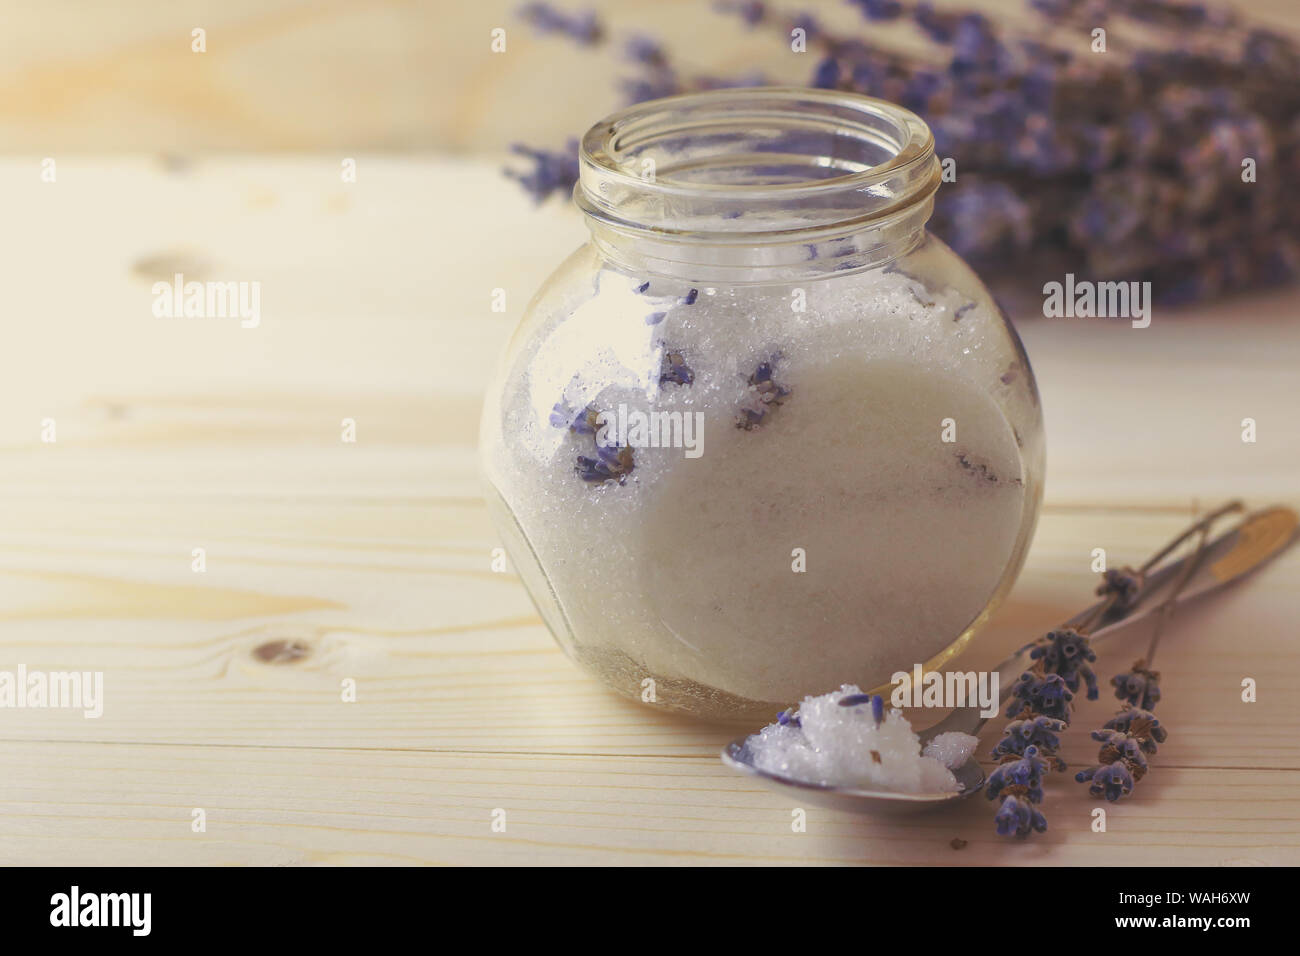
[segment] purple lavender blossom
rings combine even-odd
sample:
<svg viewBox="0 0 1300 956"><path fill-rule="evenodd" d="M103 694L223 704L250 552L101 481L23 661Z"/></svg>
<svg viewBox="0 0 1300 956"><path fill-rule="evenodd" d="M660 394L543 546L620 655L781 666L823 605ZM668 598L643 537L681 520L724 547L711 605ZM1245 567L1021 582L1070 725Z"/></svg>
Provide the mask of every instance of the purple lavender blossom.
<svg viewBox="0 0 1300 956"><path fill-rule="evenodd" d="M634 468L632 448L624 446L603 446L595 439L600 426L598 409L591 405L576 410L562 400L555 404L549 417L550 425L559 428L567 428L572 434L591 439L595 452L594 457L589 455L578 455L575 464L575 472L584 482L599 483L612 480L622 484Z"/></svg>
<svg viewBox="0 0 1300 956"><path fill-rule="evenodd" d="M622 484L627 476L634 468L632 449L627 446L614 447L597 445L596 458L578 455L574 470L582 480L594 483L601 483L612 480Z"/></svg>
<svg viewBox="0 0 1300 956"><path fill-rule="evenodd" d="M660 384L690 385L694 382L695 376L694 371L689 366L680 352L665 350L661 362L661 368L659 380Z"/></svg>
<svg viewBox="0 0 1300 956"><path fill-rule="evenodd" d="M1066 727L1065 721L1039 715L1012 721L1005 726L1003 738L993 748L991 755L996 759L1011 755L1021 756L1029 746L1036 747L1039 751L1054 754L1060 747L1059 735Z"/></svg>
<svg viewBox="0 0 1300 956"><path fill-rule="evenodd" d="M531 2L518 9L517 15L540 33L557 33L565 35L583 45L594 45L604 37L604 29L593 10L569 14L545 2Z"/></svg>
<svg viewBox="0 0 1300 956"><path fill-rule="evenodd" d="M1141 573L1129 567L1107 569L1104 573L1102 582L1096 589L1097 596L1116 595L1116 607L1127 608L1134 604L1144 584L1144 579Z"/></svg>
<svg viewBox="0 0 1300 956"><path fill-rule="evenodd" d="M638 34L629 38L625 44L624 48L627 58L634 62L650 66L661 67L667 64L667 56L661 43L653 37L642 34Z"/></svg>
<svg viewBox="0 0 1300 956"><path fill-rule="evenodd" d="M837 702L839 706L852 707L869 704L874 722L877 726L884 720L884 700L880 695L864 694L842 696Z"/></svg>
<svg viewBox="0 0 1300 956"><path fill-rule="evenodd" d="M1078 692L1081 679L1087 687L1086 694L1088 700L1097 700L1099 693L1095 673L1089 665L1096 660L1096 653L1092 650L1087 636L1072 628L1061 628L1050 632L1033 645L1029 645L1031 660L1042 660L1046 673L1059 675L1071 692Z"/></svg>
<svg viewBox="0 0 1300 956"><path fill-rule="evenodd" d="M754 372L748 378L749 396L738 412L737 427L746 430L752 430L762 424L771 410L781 405L791 392L790 388L779 383L774 378L774 367L781 356L774 356L758 364Z"/></svg>
<svg viewBox="0 0 1300 956"><path fill-rule="evenodd" d="M987 786L987 798L992 800L1003 794L1004 790L1018 796L1024 796L1034 803L1040 803L1043 797L1042 784L1049 767L1047 761L1042 758L1037 747L1029 746L1019 758L1006 758L989 776Z"/></svg>
<svg viewBox="0 0 1300 956"><path fill-rule="evenodd" d="M1037 714L1068 722L1071 702L1073 695L1062 677L1055 674L1040 676L1029 671L1020 676L1012 688L1013 699L1006 712L1006 717L1016 717L1027 708Z"/></svg>
<svg viewBox="0 0 1300 956"><path fill-rule="evenodd" d="M1111 682L1115 689L1115 696L1131 706L1149 711L1159 702L1161 695L1159 684L1159 673L1145 668L1140 660L1129 672L1118 674L1113 677Z"/></svg>
<svg viewBox="0 0 1300 956"><path fill-rule="evenodd" d="M996 831L999 835L1023 837L1027 836L1032 832L1046 832L1047 822L1043 814L1027 799L1010 795L1005 797L995 816Z"/></svg>
<svg viewBox="0 0 1300 956"><path fill-rule="evenodd" d="M1115 730L1128 734L1138 741L1145 753L1152 754L1157 753L1157 745L1167 740L1167 731L1154 714L1147 710L1131 707L1121 712L1103 725L1104 729Z"/></svg>
<svg viewBox="0 0 1300 956"><path fill-rule="evenodd" d="M1118 760L1123 761L1137 777L1145 773L1148 766L1145 753L1140 740L1129 734L1115 730L1102 730L1091 733L1092 738L1102 744L1099 754L1101 764L1112 763Z"/></svg>
<svg viewBox="0 0 1300 956"><path fill-rule="evenodd" d="M532 159L534 166L530 171L523 173L508 169L504 171L506 175L518 181L536 202L540 203L554 193L567 194L571 192L579 177L578 146L576 139L570 139L564 151L550 151L531 148L521 144L512 145L511 152Z"/></svg>
<svg viewBox="0 0 1300 956"><path fill-rule="evenodd" d="M597 429L599 412L590 404L581 409L575 409L562 399L554 405L549 417L549 421L552 426L560 428L567 428L576 434L583 435L594 435Z"/></svg>
<svg viewBox="0 0 1300 956"><path fill-rule="evenodd" d="M815 88L834 89L839 85L840 71L839 65L833 57L828 57L818 62L809 85Z"/></svg>
<svg viewBox="0 0 1300 956"><path fill-rule="evenodd" d="M1094 796L1104 796L1107 801L1113 802L1131 793L1134 786L1133 775L1123 761L1117 761L1108 765L1091 767L1076 774L1076 782L1091 782L1089 793Z"/></svg>
<svg viewBox="0 0 1300 956"><path fill-rule="evenodd" d="M903 8L899 0L849 0L850 5L858 7L865 18L874 21L886 21L896 19L902 14Z"/></svg>
<svg viewBox="0 0 1300 956"><path fill-rule="evenodd" d="M584 408L575 408L561 398L551 409L551 423L556 428L566 428L576 434L595 434L599 412L589 405Z"/></svg>

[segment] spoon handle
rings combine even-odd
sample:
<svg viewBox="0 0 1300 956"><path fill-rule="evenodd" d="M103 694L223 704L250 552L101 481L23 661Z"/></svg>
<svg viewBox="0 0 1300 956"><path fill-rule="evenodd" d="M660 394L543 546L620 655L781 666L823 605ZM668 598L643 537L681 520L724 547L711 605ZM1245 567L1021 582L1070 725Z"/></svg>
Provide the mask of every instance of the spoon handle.
<svg viewBox="0 0 1300 956"><path fill-rule="evenodd" d="M1125 627L1157 610L1173 596L1176 607L1236 580L1266 563L1296 541L1299 520L1295 511L1285 507L1272 507L1247 516L1235 527L1207 544L1205 548L1148 574L1136 600L1126 608L1114 606L1101 615L1089 636L1093 645L1112 637ZM989 719L982 716L978 707L956 708L942 720L919 735L923 743L942 733L954 731L975 735ZM998 664L1000 704L1010 696L1012 684L1029 666L1028 645ZM1063 627L1075 626L1098 614L1099 602L1064 622ZM1190 577L1179 585L1188 562L1196 562Z"/></svg>

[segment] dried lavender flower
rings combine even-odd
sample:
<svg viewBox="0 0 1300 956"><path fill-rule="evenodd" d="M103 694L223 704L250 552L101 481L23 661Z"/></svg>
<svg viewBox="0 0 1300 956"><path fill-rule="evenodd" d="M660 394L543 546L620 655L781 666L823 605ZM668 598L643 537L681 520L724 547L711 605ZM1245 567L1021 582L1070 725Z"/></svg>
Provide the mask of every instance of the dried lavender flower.
<svg viewBox="0 0 1300 956"><path fill-rule="evenodd" d="M565 150L555 151L535 149L522 144L514 144L510 147L512 152L532 160L534 165L530 171L523 173L508 169L504 170L507 176L516 179L536 202L540 203L554 193L570 194L578 178L579 172L577 140L571 138Z"/></svg>
<svg viewBox="0 0 1300 956"><path fill-rule="evenodd" d="M1144 661L1138 660L1130 671L1116 675L1110 680L1115 689L1116 697L1134 707L1149 711L1159 702L1161 695L1159 684L1160 673L1146 668Z"/></svg>
<svg viewBox="0 0 1300 956"><path fill-rule="evenodd" d="M1011 795L1005 797L995 816L996 832L1000 835L1028 836L1032 832L1044 832L1047 828L1046 817L1027 799Z"/></svg>
<svg viewBox="0 0 1300 956"><path fill-rule="evenodd" d="M665 350L661 362L661 368L659 380L660 384L690 385L694 382L695 374L680 353L672 350Z"/></svg>
<svg viewBox="0 0 1300 956"><path fill-rule="evenodd" d="M987 798L992 800L1006 793L1016 796L1027 797L1032 803L1040 803L1043 797L1042 782L1049 768L1048 762L1041 757L1037 747L1029 746L1020 757L1004 757L1002 762L989 776L987 786Z"/></svg>
<svg viewBox="0 0 1300 956"><path fill-rule="evenodd" d="M518 9L517 15L540 33L557 33L565 35L583 45L594 45L604 38L605 32L594 11L585 11L569 14L545 2L531 2Z"/></svg>
<svg viewBox="0 0 1300 956"><path fill-rule="evenodd" d="M549 417L550 424L555 427L568 429L576 434L583 435L594 435L598 429L598 423L599 411L589 404L581 409L575 409L570 406L563 399L554 405Z"/></svg>
<svg viewBox="0 0 1300 956"><path fill-rule="evenodd" d="M1008 755L1021 756L1029 746L1033 746L1041 752L1053 754L1059 749L1060 742L1058 736L1067 726L1065 721L1039 715L1012 721L1005 726L1003 738L996 744L991 753L996 760Z"/></svg>
<svg viewBox="0 0 1300 956"><path fill-rule="evenodd" d="M1157 753L1157 743L1163 743L1167 738L1167 732L1153 713L1147 710L1132 707L1121 712L1103 725L1103 729L1116 730L1129 734L1139 741L1145 753L1152 754Z"/></svg>
<svg viewBox="0 0 1300 956"><path fill-rule="evenodd" d="M1106 800L1113 802L1131 793L1134 785L1134 779L1130 770L1122 760L1110 764L1091 767L1076 774L1076 781L1081 782L1090 782L1089 792L1094 796L1104 796Z"/></svg>
<svg viewBox="0 0 1300 956"><path fill-rule="evenodd" d="M627 446L605 446L596 441L600 413L592 404L576 411L562 399L554 405L549 417L550 424L555 427L568 429L572 434L591 438L595 451L594 457L589 455L578 455L575 464L575 472L584 482L599 483L612 480L622 484L635 467L632 449Z"/></svg>
<svg viewBox="0 0 1300 956"><path fill-rule="evenodd" d="M601 483L612 480L622 484L628 474L632 473L634 466L632 450L629 446L614 447L598 446L595 458L579 455L575 465L575 471L582 480L595 483Z"/></svg>
<svg viewBox="0 0 1300 956"><path fill-rule="evenodd" d="M764 422L769 412L783 403L784 399L791 394L791 389L775 380L775 367L781 356L775 355L765 361L760 362L748 377L749 395L739 411L736 424L740 429L751 430Z"/></svg>
<svg viewBox="0 0 1300 956"><path fill-rule="evenodd" d="M1073 628L1061 628L1050 632L1030 646L1030 660L1043 660L1046 673L1059 675L1071 692L1078 692L1081 679L1087 687L1086 695L1089 700L1097 700L1099 693L1095 673L1089 665L1096 660L1096 653L1092 650L1087 636Z"/></svg>
<svg viewBox="0 0 1300 956"><path fill-rule="evenodd" d="M1040 675L1028 670L1020 676L1012 688L1013 700L1006 712L1006 717L1017 717L1027 709L1034 714L1068 722L1071 702L1073 695L1063 678L1055 674Z"/></svg>
<svg viewBox="0 0 1300 956"><path fill-rule="evenodd" d="M1116 595L1116 606L1123 608L1130 607L1136 600L1144 584L1144 576L1138 571L1128 566L1116 569L1107 569L1103 575L1103 580L1096 590L1096 595L1104 597L1111 594Z"/></svg>
<svg viewBox="0 0 1300 956"><path fill-rule="evenodd" d="M869 694L856 694L843 696L837 702L838 706L851 707L870 704L874 723L879 726L884 717L884 701L881 696Z"/></svg>

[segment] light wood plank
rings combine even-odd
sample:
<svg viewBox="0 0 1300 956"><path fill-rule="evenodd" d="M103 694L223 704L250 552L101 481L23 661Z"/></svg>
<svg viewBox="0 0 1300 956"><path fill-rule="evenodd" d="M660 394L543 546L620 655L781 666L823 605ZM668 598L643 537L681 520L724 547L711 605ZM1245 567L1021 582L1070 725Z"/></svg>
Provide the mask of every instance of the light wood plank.
<svg viewBox="0 0 1300 956"><path fill-rule="evenodd" d="M993 863L1121 866L1159 861L1171 864L1294 864L1300 861L1300 805L1292 798L1300 773L1166 769L1148 777L1139 796L1111 808L1107 833L1090 831L1092 800L1075 784L1055 784L1048 796L1049 832L1030 842L1007 842L992 832L990 802L977 797L950 813L907 818L890 824L807 807L807 833L792 832L792 804L708 760L537 755L427 754L363 751L71 744L55 748L9 742L0 747L10 771L0 782L0 861L15 865L102 862L294 865L299 864L597 864L700 865L895 863L964 865ZM193 808L206 810L206 833L191 832ZM490 829L495 808L505 810L506 832ZM952 849L954 837L969 841L963 850Z"/></svg>

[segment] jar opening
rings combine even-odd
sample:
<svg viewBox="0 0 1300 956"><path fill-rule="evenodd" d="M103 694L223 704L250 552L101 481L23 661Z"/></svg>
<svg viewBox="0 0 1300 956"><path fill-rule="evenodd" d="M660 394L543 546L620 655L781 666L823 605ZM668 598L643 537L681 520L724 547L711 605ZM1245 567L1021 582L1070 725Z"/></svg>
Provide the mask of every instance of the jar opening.
<svg viewBox="0 0 1300 956"><path fill-rule="evenodd" d="M681 95L639 104L597 123L583 138L579 180L574 199L590 218L615 229L677 236L683 240L764 242L788 240L791 232L846 232L898 214L929 199L939 184L939 167L929 129L916 114L881 100L838 91L786 88L747 88Z"/></svg>

